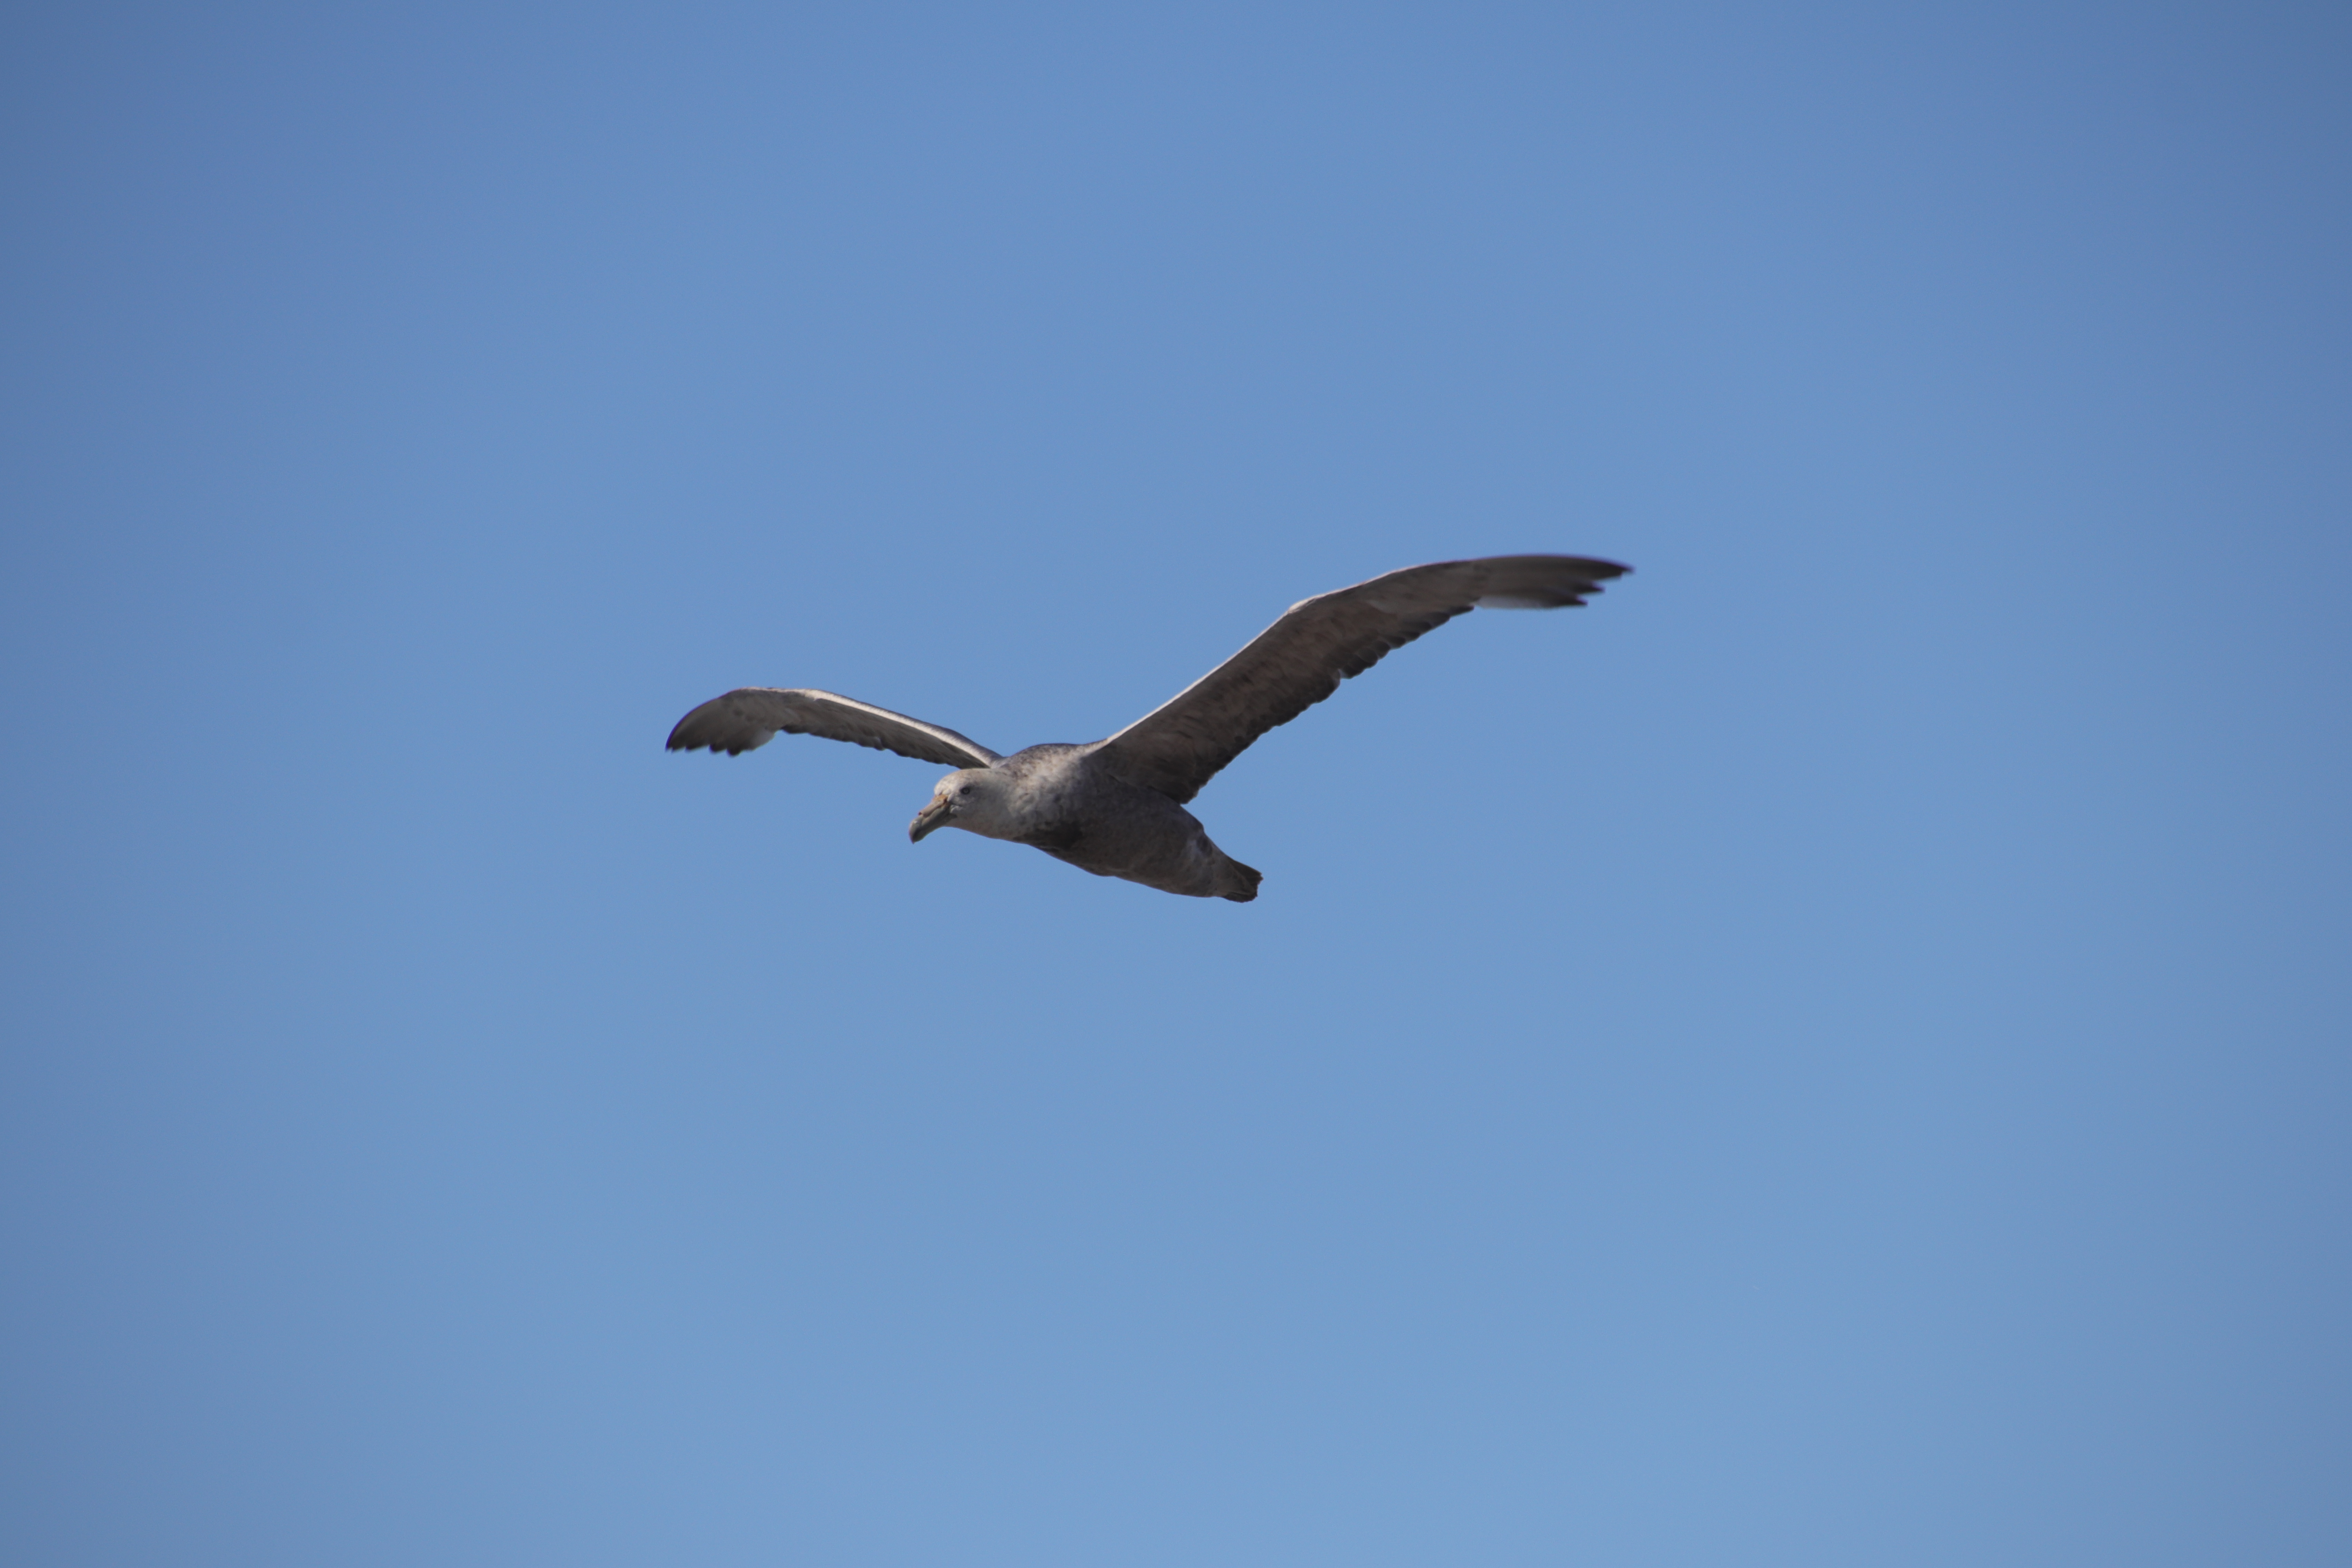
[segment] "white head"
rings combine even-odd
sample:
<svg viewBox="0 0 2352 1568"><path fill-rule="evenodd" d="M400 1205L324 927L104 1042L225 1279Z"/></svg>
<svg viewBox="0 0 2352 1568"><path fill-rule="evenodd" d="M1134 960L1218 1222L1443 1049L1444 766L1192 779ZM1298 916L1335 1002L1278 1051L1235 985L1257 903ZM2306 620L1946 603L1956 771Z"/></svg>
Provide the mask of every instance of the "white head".
<svg viewBox="0 0 2352 1568"><path fill-rule="evenodd" d="M909 826L909 841L918 842L940 826L954 826L990 837L1002 837L1010 825L1005 789L1007 780L985 767L957 770L940 780L929 803L916 816Z"/></svg>

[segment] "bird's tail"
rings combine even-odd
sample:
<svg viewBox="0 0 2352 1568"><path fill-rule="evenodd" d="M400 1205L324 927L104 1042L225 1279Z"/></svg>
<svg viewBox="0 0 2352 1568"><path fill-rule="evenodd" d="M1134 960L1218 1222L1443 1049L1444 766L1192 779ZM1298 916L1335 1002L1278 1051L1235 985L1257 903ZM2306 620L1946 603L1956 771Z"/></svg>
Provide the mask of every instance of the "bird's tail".
<svg viewBox="0 0 2352 1568"><path fill-rule="evenodd" d="M1255 899L1262 876L1260 872L1228 857L1223 857L1216 892L1218 896L1234 901L1246 902Z"/></svg>

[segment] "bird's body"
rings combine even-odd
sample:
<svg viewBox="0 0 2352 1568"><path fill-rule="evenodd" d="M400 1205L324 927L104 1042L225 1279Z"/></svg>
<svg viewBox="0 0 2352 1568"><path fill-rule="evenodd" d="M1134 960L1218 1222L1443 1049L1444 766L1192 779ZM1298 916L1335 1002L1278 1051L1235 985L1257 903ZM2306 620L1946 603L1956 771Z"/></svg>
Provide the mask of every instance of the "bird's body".
<svg viewBox="0 0 2352 1568"><path fill-rule="evenodd" d="M1192 813L1160 792L1129 783L1092 759L1099 742L1093 745L1045 744L1028 748L986 767L950 775L934 799L951 802L947 816L928 823L920 816L910 830L919 840L938 826L954 826L988 837L1028 845L1093 874L1130 880L1171 893L1246 901L1255 898L1261 874L1223 854ZM983 803L954 794L968 785Z"/></svg>
<svg viewBox="0 0 2352 1568"><path fill-rule="evenodd" d="M1517 556L1438 563L1404 570L1299 603L1235 656L1162 707L1107 740L1081 745L1045 744L1003 756L952 731L824 691L746 687L703 704L680 720L667 742L671 750L709 749L736 754L762 745L777 732L810 732L955 766L909 827L916 842L943 826L1034 847L1080 868L1178 894L1246 901L1255 898L1261 874L1224 855L1185 806L1203 784L1266 730L1286 721L1395 647L1476 606L1548 608L1575 605L1627 569L1607 562L1565 556Z"/></svg>

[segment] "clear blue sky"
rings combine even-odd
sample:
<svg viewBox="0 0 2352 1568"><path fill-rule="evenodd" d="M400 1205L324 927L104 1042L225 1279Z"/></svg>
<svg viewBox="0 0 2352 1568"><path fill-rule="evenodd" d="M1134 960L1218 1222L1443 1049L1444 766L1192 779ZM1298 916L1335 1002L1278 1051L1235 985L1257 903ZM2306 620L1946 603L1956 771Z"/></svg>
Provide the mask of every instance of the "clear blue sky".
<svg viewBox="0 0 2352 1568"><path fill-rule="evenodd" d="M1623 1565L2343 1564L2352 1549L2352 13L2320 5L13 7L0 26L0 1557L12 1564ZM684 710L736 684L817 685L940 721L999 749L1108 734L1205 671L1294 600L1415 561L1525 550L1604 554L1638 570L1587 610L1457 621L1256 746L1195 803L1218 842L1267 876L1255 905L1177 900L958 833L906 842L936 768L803 738L735 761L661 752Z"/></svg>

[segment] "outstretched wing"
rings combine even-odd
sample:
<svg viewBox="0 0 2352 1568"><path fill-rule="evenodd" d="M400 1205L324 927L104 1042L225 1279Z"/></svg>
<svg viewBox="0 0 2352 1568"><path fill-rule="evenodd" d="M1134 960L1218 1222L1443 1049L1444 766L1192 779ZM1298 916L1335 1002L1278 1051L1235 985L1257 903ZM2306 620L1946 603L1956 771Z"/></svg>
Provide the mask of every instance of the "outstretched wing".
<svg viewBox="0 0 2352 1568"><path fill-rule="evenodd" d="M1392 650L1474 607L1549 608L1574 605L1629 569L1602 560L1529 554L1452 562L1407 568L1298 603L1242 650L1167 703L1100 744L1094 756L1119 776L1184 804L1255 739L1334 693L1342 679L1360 673Z"/></svg>
<svg viewBox="0 0 2352 1568"><path fill-rule="evenodd" d="M814 689L742 688L701 704L678 721L666 742L670 750L709 749L735 755L765 744L777 731L814 734L955 767L982 767L1000 760L998 754L953 731L832 693Z"/></svg>

